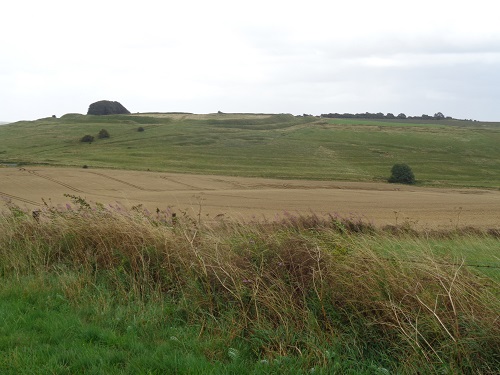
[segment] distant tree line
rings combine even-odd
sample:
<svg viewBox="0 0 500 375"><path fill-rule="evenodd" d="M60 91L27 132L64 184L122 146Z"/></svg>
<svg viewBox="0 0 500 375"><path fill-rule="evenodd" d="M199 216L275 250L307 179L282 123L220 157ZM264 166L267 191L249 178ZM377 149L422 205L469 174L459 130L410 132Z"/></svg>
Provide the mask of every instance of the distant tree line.
<svg viewBox="0 0 500 375"><path fill-rule="evenodd" d="M446 117L440 112L435 113L434 116L424 114L421 116L407 116L403 113L400 113L396 116L392 113L385 114L380 112L378 113L372 113L366 112L364 113L358 113L354 114L348 113L342 113L344 114L337 113L321 114L321 117L330 118L344 118L367 119L411 119L426 120L430 120L453 119L449 116Z"/></svg>

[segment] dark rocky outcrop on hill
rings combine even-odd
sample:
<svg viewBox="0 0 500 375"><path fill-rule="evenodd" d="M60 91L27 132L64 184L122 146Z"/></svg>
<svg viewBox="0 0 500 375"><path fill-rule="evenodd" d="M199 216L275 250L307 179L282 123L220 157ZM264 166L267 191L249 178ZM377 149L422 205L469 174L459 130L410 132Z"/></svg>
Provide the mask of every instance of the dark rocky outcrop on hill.
<svg viewBox="0 0 500 375"><path fill-rule="evenodd" d="M101 115L122 114L131 114L121 103L115 101L101 100L90 105L88 110L87 115Z"/></svg>

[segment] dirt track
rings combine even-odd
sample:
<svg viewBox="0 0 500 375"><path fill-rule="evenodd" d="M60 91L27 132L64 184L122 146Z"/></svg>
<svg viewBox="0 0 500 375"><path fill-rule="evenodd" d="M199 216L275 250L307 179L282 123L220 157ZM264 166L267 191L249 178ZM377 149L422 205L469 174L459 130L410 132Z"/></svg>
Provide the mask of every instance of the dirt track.
<svg viewBox="0 0 500 375"><path fill-rule="evenodd" d="M118 202L128 207L142 203L144 207L153 210L157 208L164 209L169 206L175 211L186 211L196 216L200 209L203 217L249 218L254 217L272 219L285 212L296 213L338 214L342 216L362 217L378 225L402 223L408 221L420 228L446 228L469 225L484 228L500 228L500 191L472 189L452 189L422 188L380 183L370 183L284 180L197 175L172 174L168 173L91 169L36 167L21 168L0 168L0 197L8 199L22 207L34 207L42 202L42 198L55 204L70 202L64 194L80 196L90 201L105 203Z"/></svg>

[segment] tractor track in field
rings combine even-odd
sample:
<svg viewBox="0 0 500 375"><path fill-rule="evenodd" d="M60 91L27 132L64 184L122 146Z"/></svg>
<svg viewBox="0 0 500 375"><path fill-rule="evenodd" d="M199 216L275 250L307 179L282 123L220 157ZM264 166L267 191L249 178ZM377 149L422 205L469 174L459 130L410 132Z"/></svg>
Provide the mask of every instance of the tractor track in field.
<svg viewBox="0 0 500 375"><path fill-rule="evenodd" d="M190 188L189 190L195 190L193 191L199 190L203 190L208 191L213 190L215 189L206 189L199 186L192 185L185 183L179 181L170 177L165 176L161 176L159 177L170 182L172 182Z"/></svg>
<svg viewBox="0 0 500 375"><path fill-rule="evenodd" d="M0 196L15 200L16 200L33 205L38 206L43 206L43 204L37 202L21 197L14 195L13 195L6 193L0 191Z"/></svg>
<svg viewBox="0 0 500 375"><path fill-rule="evenodd" d="M81 193L85 193L85 192L81 190L70 185L60 181L48 176L40 174L35 171L31 170L25 170L29 173L35 176L42 178L60 185L75 192Z"/></svg>
<svg viewBox="0 0 500 375"><path fill-rule="evenodd" d="M55 183L73 191L77 193L85 193L84 191L79 189L75 187L55 179L56 178L54 178L40 174L34 171L26 170L28 173L38 177L43 178L47 180Z"/></svg>
<svg viewBox="0 0 500 375"><path fill-rule="evenodd" d="M143 191L158 191L156 190L149 189L133 184L128 182L102 173L96 172L88 172L86 173L91 173L114 181L119 182L126 185L137 189Z"/></svg>

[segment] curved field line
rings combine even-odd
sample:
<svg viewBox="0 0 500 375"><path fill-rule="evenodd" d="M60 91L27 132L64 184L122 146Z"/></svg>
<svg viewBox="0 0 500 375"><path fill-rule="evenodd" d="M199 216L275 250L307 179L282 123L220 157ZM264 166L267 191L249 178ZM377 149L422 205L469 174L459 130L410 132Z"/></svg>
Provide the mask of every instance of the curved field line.
<svg viewBox="0 0 500 375"><path fill-rule="evenodd" d="M229 181L225 179L222 179L214 178L213 181L218 182L226 183L231 185L237 188L242 189L249 189L250 187L241 183L240 183L233 181Z"/></svg>
<svg viewBox="0 0 500 375"><path fill-rule="evenodd" d="M197 186L192 185L178 181L172 178L164 176L160 176L160 178L161 178L174 183L185 186L194 190L203 190L207 191L214 190L216 189L209 189Z"/></svg>
<svg viewBox="0 0 500 375"><path fill-rule="evenodd" d="M85 192L68 184L62 182L47 176L39 174L36 172L31 170L27 170L27 172L38 177L43 178L60 185L65 187L75 192L84 193L86 193Z"/></svg>
<svg viewBox="0 0 500 375"><path fill-rule="evenodd" d="M0 192L0 196L3 196L8 198L11 199L22 201L22 202L38 206L42 206L42 204L31 200L13 195L2 192Z"/></svg>
<svg viewBox="0 0 500 375"><path fill-rule="evenodd" d="M88 172L86 173L90 173L101 176L102 177L116 181L121 183L135 188L139 190L146 191L154 191L156 190L147 189L139 186L120 179L109 176L102 173L96 172Z"/></svg>

